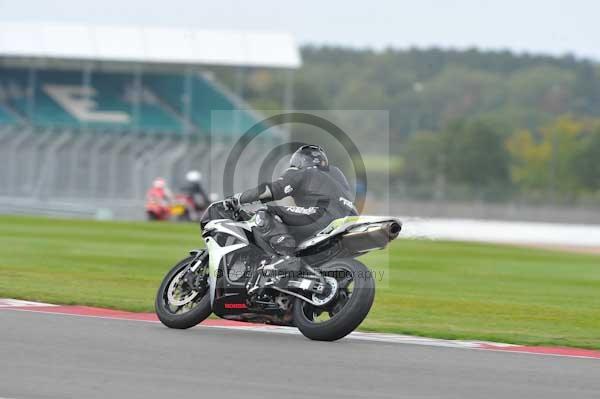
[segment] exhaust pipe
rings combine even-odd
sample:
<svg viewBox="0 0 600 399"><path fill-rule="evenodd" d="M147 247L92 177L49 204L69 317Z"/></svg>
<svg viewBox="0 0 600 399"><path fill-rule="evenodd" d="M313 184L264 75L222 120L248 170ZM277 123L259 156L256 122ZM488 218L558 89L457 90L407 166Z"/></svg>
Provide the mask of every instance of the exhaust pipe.
<svg viewBox="0 0 600 399"><path fill-rule="evenodd" d="M401 223L397 222L389 222L384 225L390 240L397 238L402 229Z"/></svg>
<svg viewBox="0 0 600 399"><path fill-rule="evenodd" d="M397 237L401 230L401 222L391 221L383 224L376 228L373 228L367 231L351 232L343 236L342 242L345 247L352 252L359 253L378 248L384 248L389 242Z"/></svg>

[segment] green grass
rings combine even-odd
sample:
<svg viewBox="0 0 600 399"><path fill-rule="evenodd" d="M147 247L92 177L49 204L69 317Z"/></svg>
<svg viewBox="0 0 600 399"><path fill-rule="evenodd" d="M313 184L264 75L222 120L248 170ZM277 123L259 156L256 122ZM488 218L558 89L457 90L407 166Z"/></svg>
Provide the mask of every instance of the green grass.
<svg viewBox="0 0 600 399"><path fill-rule="evenodd" d="M478 339L527 344L544 344L600 348L600 257L495 245L405 240L397 240L385 251L374 252L361 259L369 266L385 274L383 281L379 282L375 304L368 318L361 326L362 330L403 333L444 338ZM0 296L67 304L81 304L137 311L152 311L154 294L165 272L190 249L202 246L198 226L179 224L100 222L7 216L0 216Z"/></svg>

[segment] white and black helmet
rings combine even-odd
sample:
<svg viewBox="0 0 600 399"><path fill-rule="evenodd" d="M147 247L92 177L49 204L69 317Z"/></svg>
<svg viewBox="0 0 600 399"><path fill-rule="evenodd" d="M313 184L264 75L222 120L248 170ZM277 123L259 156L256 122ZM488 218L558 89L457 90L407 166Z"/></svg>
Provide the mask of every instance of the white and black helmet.
<svg viewBox="0 0 600 399"><path fill-rule="evenodd" d="M309 167L316 166L322 169L327 169L329 165L328 159L322 147L315 145L303 145L296 150L292 156L290 160L290 166L300 169Z"/></svg>
<svg viewBox="0 0 600 399"><path fill-rule="evenodd" d="M202 180L202 173L196 170L191 170L187 172L185 177L188 182L194 183L199 182Z"/></svg>

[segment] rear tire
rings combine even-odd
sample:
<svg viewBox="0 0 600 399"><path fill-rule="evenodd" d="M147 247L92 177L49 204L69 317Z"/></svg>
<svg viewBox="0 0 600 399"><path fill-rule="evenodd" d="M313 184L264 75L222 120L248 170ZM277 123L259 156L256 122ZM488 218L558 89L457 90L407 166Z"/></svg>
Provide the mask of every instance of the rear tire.
<svg viewBox="0 0 600 399"><path fill-rule="evenodd" d="M326 271L343 269L350 272L353 277L354 289L342 309L328 320L321 322L314 322L307 314L307 310L311 305L299 298L294 302L293 315L295 324L305 337L313 340L326 341L334 341L344 337L356 329L366 317L374 301L375 289L374 281L370 271L365 265L354 259L336 259L322 266L319 270Z"/></svg>
<svg viewBox="0 0 600 399"><path fill-rule="evenodd" d="M173 267L165 277L162 282L156 295L155 306L156 313L160 321L166 326L170 328L181 329L186 329L195 326L207 318L212 312L208 288L201 299L199 299L192 309L184 313L177 314L172 312L167 305L166 301L166 293L172 280L195 258L189 257L183 260ZM206 257L204 262L208 262L208 257Z"/></svg>

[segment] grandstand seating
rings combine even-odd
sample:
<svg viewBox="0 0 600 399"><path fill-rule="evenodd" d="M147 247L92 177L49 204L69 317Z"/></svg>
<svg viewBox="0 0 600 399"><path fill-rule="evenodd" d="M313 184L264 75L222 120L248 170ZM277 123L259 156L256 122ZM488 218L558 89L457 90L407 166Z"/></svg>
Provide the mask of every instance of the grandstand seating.
<svg viewBox="0 0 600 399"><path fill-rule="evenodd" d="M145 133L157 133L180 134L184 131L185 102L183 97L185 80L185 75L148 73L142 75L141 92L136 94L133 74L94 71L90 76L89 87L85 88L81 71L51 70L36 70L33 102L30 102L28 93L29 71L23 69L0 67L0 123L15 123L22 120L41 128L56 127L76 129L82 127L104 131L115 131L122 132L132 130ZM191 83L192 90L190 107L193 129L204 135L211 133L223 136L241 133L258 121L255 115L246 110L242 102L215 83L198 74L194 74ZM140 96L139 108L134 107L134 95ZM212 111L235 111L214 113Z"/></svg>
<svg viewBox="0 0 600 399"><path fill-rule="evenodd" d="M27 85L28 73L24 70L20 70L0 69L0 96L1 97L5 108L10 107L19 114L24 117L28 116Z"/></svg>
<svg viewBox="0 0 600 399"><path fill-rule="evenodd" d="M233 95L225 93L223 89L204 77L196 75L192 78L191 121L203 131L221 135L225 135L235 132L244 131L258 121L249 112L241 107L236 106ZM184 114L184 99L182 95L184 91L185 77L174 75L145 75L144 80L144 85L154 90L173 109L180 114Z"/></svg>
<svg viewBox="0 0 600 399"><path fill-rule="evenodd" d="M13 119L12 115L7 111L8 110L0 105L0 124L4 124L11 123L15 122L14 117Z"/></svg>
<svg viewBox="0 0 600 399"><path fill-rule="evenodd" d="M211 110L236 111L236 106L229 98L225 96L205 79L194 79L193 84L193 98L192 98L194 121L206 129L212 124L213 132L217 134L222 134L237 130L245 130L253 125L252 117L246 112L216 112L211 114Z"/></svg>

